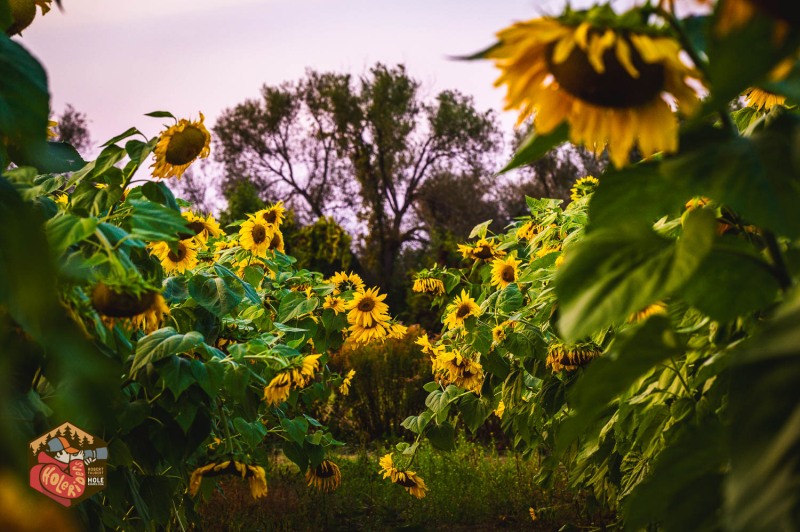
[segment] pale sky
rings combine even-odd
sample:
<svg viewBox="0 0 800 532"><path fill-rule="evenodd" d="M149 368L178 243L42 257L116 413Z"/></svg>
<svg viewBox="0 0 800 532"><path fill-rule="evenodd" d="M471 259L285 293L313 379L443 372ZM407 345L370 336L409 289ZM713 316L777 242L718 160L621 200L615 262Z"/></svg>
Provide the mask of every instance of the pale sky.
<svg viewBox="0 0 800 532"><path fill-rule="evenodd" d="M405 63L411 75L422 81L427 96L452 87L474 96L479 109L502 109L503 90L491 86L498 73L489 62L451 61L448 56L472 53L492 43L495 32L513 22L560 11L561 0L103 0L64 0L64 13L55 8L25 31L21 42L44 64L49 74L53 110L59 114L68 102L89 116L93 140L96 145L134 125L150 136L156 134L165 120L141 116L153 110L169 110L179 117L194 117L202 110L210 127L223 109L259 95L260 86L301 78L307 68L360 74L377 61L389 64ZM501 118L508 130L515 119L508 113Z"/></svg>

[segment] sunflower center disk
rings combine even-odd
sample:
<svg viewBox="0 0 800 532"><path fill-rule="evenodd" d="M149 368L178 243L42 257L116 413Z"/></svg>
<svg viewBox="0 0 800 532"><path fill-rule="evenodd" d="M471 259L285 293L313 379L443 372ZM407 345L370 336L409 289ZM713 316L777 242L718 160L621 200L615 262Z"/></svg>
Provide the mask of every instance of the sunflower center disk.
<svg viewBox="0 0 800 532"><path fill-rule="evenodd" d="M485 245L478 248L474 251L474 256L480 259L487 259L493 256L492 249L490 246Z"/></svg>
<svg viewBox="0 0 800 532"><path fill-rule="evenodd" d="M277 214L274 210L269 212L262 215L262 218L266 223L275 224L277 220Z"/></svg>
<svg viewBox="0 0 800 532"><path fill-rule="evenodd" d="M186 251L185 247L180 243L176 251L169 250L168 257L172 262L179 262L184 259L186 255Z"/></svg>
<svg viewBox="0 0 800 532"><path fill-rule="evenodd" d="M514 269L511 267L505 267L502 271L502 272L501 276L504 282L506 282L510 283L515 281L515 276Z"/></svg>
<svg viewBox="0 0 800 532"><path fill-rule="evenodd" d="M255 244L259 244L263 243L266 239L266 230L263 226L259 225L255 225L252 230L252 237Z"/></svg>
<svg viewBox="0 0 800 532"><path fill-rule="evenodd" d="M374 301L370 299L362 299L359 303L357 308L362 312L370 312L374 309L375 305Z"/></svg>
<svg viewBox="0 0 800 532"><path fill-rule="evenodd" d="M182 131L172 136L167 147L165 158L169 164L178 166L187 164L194 160L201 152L205 146L206 138L205 134L199 129L193 126L188 126Z"/></svg>
<svg viewBox="0 0 800 532"><path fill-rule="evenodd" d="M470 307L467 305L461 305L457 310L456 317L459 318L463 318L469 314L470 312Z"/></svg>
<svg viewBox="0 0 800 532"><path fill-rule="evenodd" d="M605 68L605 73L598 73L591 64L585 51L575 46L566 60L556 64L552 59L556 43L549 45L546 56L549 69L561 88L577 98L600 107L627 108L641 106L651 101L664 89L664 67L659 64L645 63L633 44L626 37L625 39L630 48L630 61L640 74L638 78L632 77L617 58L613 47L606 50L602 57Z"/></svg>

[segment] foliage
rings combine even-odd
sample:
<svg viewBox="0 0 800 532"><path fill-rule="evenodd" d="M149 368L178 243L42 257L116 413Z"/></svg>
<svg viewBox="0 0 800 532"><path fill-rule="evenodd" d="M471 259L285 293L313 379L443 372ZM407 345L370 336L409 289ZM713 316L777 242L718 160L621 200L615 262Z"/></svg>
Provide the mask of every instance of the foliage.
<svg viewBox="0 0 800 532"><path fill-rule="evenodd" d="M587 12L568 11L558 22L640 30L651 15L666 23L658 30L679 40L694 61L708 92L702 112L682 124L677 151L602 173L597 191L573 189L578 199L562 209L560 201L527 199L531 214L494 237L483 223L472 230L475 241L463 247L466 267L419 273L442 279L448 292L434 301L443 306L457 296L475 298L477 312L457 301L440 311L446 329L440 341L422 349L431 356L435 380L424 387L429 393L426 410L403 424L417 435L409 457L426 441L443 450L451 446L455 418L473 432L501 404L503 426L519 452L546 456L536 481L548 487L560 467L566 467L572 487L591 490L598 503L622 511L626 529L636 530L655 525L666 530L766 530L793 527L799 514L796 487L800 477L796 459L798 415L796 346L799 225L790 207L800 201L800 178L794 144L800 122L793 105L798 95L794 73L765 86L787 100L769 109L746 107L729 117L727 102L749 86L763 84L768 72L787 56L796 69L797 29L758 13L727 34L716 27L729 2L720 2L714 16L681 20L659 7L645 6L618 17L600 6ZM521 146L511 166L530 164L570 137L566 120L562 126ZM501 276L509 257L516 261L505 285ZM462 305L467 318L461 327L452 317ZM758 47L745 44L754 35L764 35Z"/></svg>
<svg viewBox="0 0 800 532"><path fill-rule="evenodd" d="M84 155L88 155L88 151L93 147L88 125L89 121L86 114L77 110L71 104L67 104L63 112L55 118L56 123L55 132L57 141L71 145L80 153Z"/></svg>
<svg viewBox="0 0 800 532"><path fill-rule="evenodd" d="M403 338L387 340L384 344L360 346L348 343L332 357L330 365L342 374L355 369L355 375L349 390L347 401L337 401L327 419L329 424L338 428L341 433L349 432L362 441L370 441L383 438L397 437L403 430L400 425L404 419L424 406L425 395L419 387L431 377L429 367L414 343L421 331L419 327L412 326Z"/></svg>

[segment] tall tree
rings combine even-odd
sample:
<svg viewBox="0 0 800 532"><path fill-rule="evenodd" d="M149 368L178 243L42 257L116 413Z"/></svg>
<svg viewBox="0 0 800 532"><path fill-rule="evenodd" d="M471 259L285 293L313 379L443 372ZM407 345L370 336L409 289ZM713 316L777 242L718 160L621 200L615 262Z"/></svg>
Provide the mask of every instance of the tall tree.
<svg viewBox="0 0 800 532"><path fill-rule="evenodd" d="M262 89L262 101L247 101L225 112L215 128L223 161L230 176L247 176L258 186L264 200L289 199L300 214L316 217L327 214L348 226L357 221L362 231L359 251L370 280L388 288L398 285L397 260L405 244L424 239L426 227L416 208L424 186L432 177L448 172L454 176L490 174L500 138L493 113L477 111L472 99L456 91L442 91L430 101L423 101L419 82L410 77L403 66L388 67L378 64L357 80L349 75L309 71L302 81Z"/></svg>
<svg viewBox="0 0 800 532"><path fill-rule="evenodd" d="M71 104L67 104L62 114L55 118L57 124L55 131L58 141L69 143L82 155L86 155L92 146L92 142L89 130L89 121L86 114L75 109Z"/></svg>

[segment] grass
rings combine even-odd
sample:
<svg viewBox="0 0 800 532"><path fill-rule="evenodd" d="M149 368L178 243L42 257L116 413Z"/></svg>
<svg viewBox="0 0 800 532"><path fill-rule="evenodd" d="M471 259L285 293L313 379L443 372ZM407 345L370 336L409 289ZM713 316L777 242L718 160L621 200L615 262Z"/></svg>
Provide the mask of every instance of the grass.
<svg viewBox="0 0 800 532"><path fill-rule="evenodd" d="M333 457L342 471L342 484L335 493L321 494L307 487L297 467L277 459L268 471L269 495L258 501L251 500L246 482L234 478L225 479L201 507L202 528L212 530L451 530L603 530L603 524L613 521L613 515L588 512L585 496L566 489L563 481L557 481L555 488L544 492L532 482L537 469L535 460L524 460L513 454L500 454L462 438L453 452L447 453L423 449L418 452L413 468L425 481L429 489L427 497L418 500L379 475L378 459L381 453L362 450L356 454ZM537 520L533 521L529 513L530 506L536 510ZM395 453L396 465L402 464L399 453Z"/></svg>

